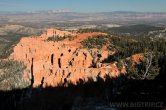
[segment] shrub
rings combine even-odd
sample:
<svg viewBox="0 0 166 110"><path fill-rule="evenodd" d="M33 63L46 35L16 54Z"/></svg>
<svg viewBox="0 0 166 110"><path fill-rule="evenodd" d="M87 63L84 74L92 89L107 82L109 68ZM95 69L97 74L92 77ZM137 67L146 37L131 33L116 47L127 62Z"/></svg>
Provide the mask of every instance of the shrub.
<svg viewBox="0 0 166 110"><path fill-rule="evenodd" d="M97 29L92 29L89 28L85 29L80 29L76 32L79 33L86 33L99 32L105 32L103 30Z"/></svg>
<svg viewBox="0 0 166 110"><path fill-rule="evenodd" d="M47 38L46 42L47 40L48 42L51 41L55 42L62 41L67 38L70 40L73 40L75 38L72 36L69 35L65 36L62 37L60 36L55 36Z"/></svg>
<svg viewBox="0 0 166 110"><path fill-rule="evenodd" d="M0 90L10 90L18 88L23 88L28 86L29 85L27 81L26 83L23 79L23 72L26 67L25 66L22 62L15 61L11 60L0 60Z"/></svg>
<svg viewBox="0 0 166 110"><path fill-rule="evenodd" d="M85 47L90 48L88 49L95 48L101 49L105 44L106 46L107 40L104 38L105 36L100 35L98 36L93 37L93 36L81 42L81 44Z"/></svg>

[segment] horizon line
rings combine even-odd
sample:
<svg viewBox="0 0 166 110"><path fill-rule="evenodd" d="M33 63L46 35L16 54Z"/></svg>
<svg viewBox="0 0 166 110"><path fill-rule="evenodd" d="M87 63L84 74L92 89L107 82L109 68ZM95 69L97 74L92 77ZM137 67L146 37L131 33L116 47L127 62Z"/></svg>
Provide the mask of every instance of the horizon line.
<svg viewBox="0 0 166 110"><path fill-rule="evenodd" d="M102 13L117 12L123 12L138 13L166 13L166 11L129 11L125 10L125 11L120 10L114 11L88 11L90 12L84 11L77 11L63 10L41 10L27 11L14 11L10 10L12 11L6 10L8 11L0 11L1 14L1 12L8 13L33 13L37 12L35 13L39 12L43 12L56 11L52 13L59 13L57 12L62 13L68 13L66 12L71 13L69 12L78 13Z"/></svg>

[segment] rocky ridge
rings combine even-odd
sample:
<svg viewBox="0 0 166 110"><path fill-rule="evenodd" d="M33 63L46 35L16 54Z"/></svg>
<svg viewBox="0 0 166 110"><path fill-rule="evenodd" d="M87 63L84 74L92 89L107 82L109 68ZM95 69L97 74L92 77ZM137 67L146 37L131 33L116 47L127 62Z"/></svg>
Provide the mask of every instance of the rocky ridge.
<svg viewBox="0 0 166 110"><path fill-rule="evenodd" d="M78 85L76 84L80 81L86 82L89 79L93 79L93 81L96 81L98 77L103 78L101 79L105 80L107 74L111 77L117 77L121 75L126 73L126 69L124 65L123 65L121 69L116 66L116 62L114 63L102 63L103 60L108 58L111 54L112 55L116 53L113 51L107 50L107 48L97 49L91 49L84 48L82 47L80 42L87 38L92 36L94 37L101 34L106 34L104 33L99 32L87 33L74 33L65 31L61 31L56 29L48 29L47 32L43 33L41 36L37 36L22 38L19 43L15 46L14 51L10 56L10 59L12 59L23 62L27 67L24 71L24 78L26 81L30 81L33 83L33 87L49 87L47 86L55 87L60 85L67 86L70 84ZM74 39L70 41L67 37L65 40L56 42L50 41L45 41L50 37L54 37L59 36L63 37L65 35L69 35L74 37Z"/></svg>

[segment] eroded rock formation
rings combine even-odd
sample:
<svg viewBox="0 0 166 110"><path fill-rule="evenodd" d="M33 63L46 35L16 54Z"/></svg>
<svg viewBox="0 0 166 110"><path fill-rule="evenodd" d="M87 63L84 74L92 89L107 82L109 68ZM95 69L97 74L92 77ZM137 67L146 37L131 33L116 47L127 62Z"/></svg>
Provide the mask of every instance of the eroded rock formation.
<svg viewBox="0 0 166 110"><path fill-rule="evenodd" d="M98 76L104 79L107 74L111 77L117 77L121 74L126 74L125 67L120 68L122 69L117 68L116 64L115 63L103 64L102 61L107 58L110 57L108 56L115 53L104 48L100 50L96 49L91 49L91 50L81 47L81 41L88 38L88 37L93 36L99 35L104 33L97 32L91 33L83 33L83 34L67 32L54 29L49 29L48 31L40 36L36 37L30 37L22 38L20 42L18 43L14 49L14 51L11 55L10 58L16 60L24 62L24 63L27 67L27 68L24 73L24 79L33 82L33 87L37 87L40 86L45 87L50 86L54 87L59 85L63 85L66 86L70 83L74 84L76 85L78 81L82 80L85 82L90 78L96 81ZM67 35L71 35L76 37L72 40L66 39L62 41L54 42L50 41L46 41L47 38L55 35L62 36Z"/></svg>

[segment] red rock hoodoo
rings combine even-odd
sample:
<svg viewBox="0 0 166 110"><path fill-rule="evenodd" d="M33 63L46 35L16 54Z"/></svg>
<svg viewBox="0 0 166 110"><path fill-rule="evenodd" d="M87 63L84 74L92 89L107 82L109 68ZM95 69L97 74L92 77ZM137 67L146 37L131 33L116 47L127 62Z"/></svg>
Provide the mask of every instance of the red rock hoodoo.
<svg viewBox="0 0 166 110"><path fill-rule="evenodd" d="M88 33L74 33L63 31L62 31L55 29L48 29L48 31L40 36L36 37L28 37L22 38L18 44L14 47L14 51L11 55L10 58L16 60L24 62L24 63L27 67L25 71L24 72L24 79L29 81L33 78L34 82L33 83L33 87L37 87L42 85L42 87L45 87L50 86L55 87L61 84L65 85L66 86L70 83L75 84L75 86L80 79L86 82L89 78L91 78L95 81L98 76L99 76L104 79L105 79L105 75L109 75L111 77L117 77L121 74L126 74L125 67L121 68L123 69L118 69L115 63L111 63L105 64L101 63L104 59L108 58L108 56L114 53L106 49L102 49L100 50L96 49L92 49L90 50L86 48L82 48L80 42L85 39L86 39L91 36L97 36L95 35L105 34L103 33L98 32ZM47 38L52 36L56 36L56 35L60 36L69 35L76 37L72 40L66 39L62 41L55 42L51 41L46 41ZM93 66L95 63L96 67Z"/></svg>

